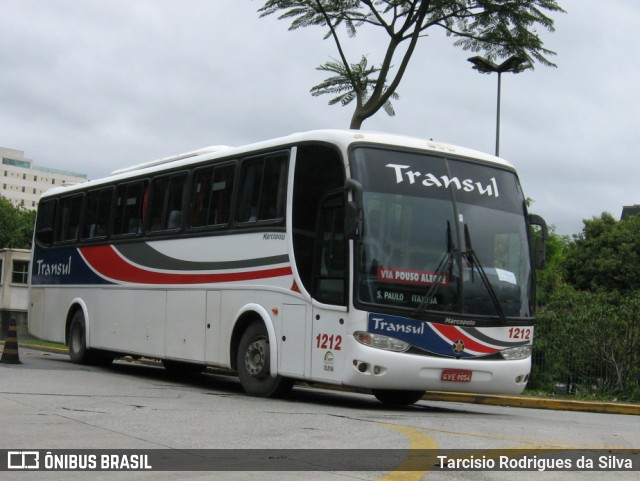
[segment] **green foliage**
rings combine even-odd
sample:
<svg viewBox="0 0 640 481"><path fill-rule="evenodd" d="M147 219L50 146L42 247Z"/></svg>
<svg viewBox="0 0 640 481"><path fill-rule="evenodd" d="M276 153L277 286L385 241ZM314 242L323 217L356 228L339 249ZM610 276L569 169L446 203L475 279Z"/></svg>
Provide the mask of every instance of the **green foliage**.
<svg viewBox="0 0 640 481"><path fill-rule="evenodd" d="M534 367L530 384L531 388L551 390L560 383L573 393L606 394L630 401L640 401L640 215L618 221L605 212L599 217L584 221L584 231L570 239L551 234L547 248L547 267L538 274L538 308L534 352Z"/></svg>
<svg viewBox="0 0 640 481"><path fill-rule="evenodd" d="M567 284L553 292L545 306L538 310L534 356L534 368L530 384L532 388L551 390L561 382L571 392L607 393L629 400L639 401L640 357L640 292L625 294L604 291L594 292L576 290Z"/></svg>
<svg viewBox="0 0 640 481"><path fill-rule="evenodd" d="M35 217L35 212L14 207L8 200L0 196L0 248L23 248L30 249L32 240Z"/></svg>
<svg viewBox="0 0 640 481"><path fill-rule="evenodd" d="M329 104L348 105L353 99L357 100L350 128L360 128L362 122L382 108L392 113L389 101L394 96L419 40L427 38L427 30L437 27L455 39L454 45L473 52L482 52L490 60L505 59L515 55L531 65L537 62L546 66L556 66L548 59L556 53L544 48L538 29L554 32L554 22L547 14L564 12L555 0L510 1L506 0L267 0L259 10L261 16L278 15L279 19L290 21L290 30L314 26L326 28L325 39L332 38L339 54L339 62L327 62L318 69L338 74L311 89L312 95L329 94L334 95L338 85L340 96L332 99ZM374 68L358 68L367 57L363 54L359 63L350 62L338 30L342 27L346 29L347 37L355 37L359 29L369 26L386 35L388 43L380 64Z"/></svg>
<svg viewBox="0 0 640 481"><path fill-rule="evenodd" d="M380 71L375 67L368 67L368 62L366 56L363 56L358 64L351 64L351 75L358 86L357 90L353 87L352 82L349 78L349 74L340 62L328 62L317 68L318 70L335 73L336 75L328 78L324 81L311 89L312 96L317 96L325 94L337 94L339 95L329 101L329 106L338 103L345 106L357 99L358 106L364 103L370 98L370 91L378 79L370 77ZM383 106L386 113L391 116L396 114L390 101L388 100ZM392 99L399 99L398 93L392 93Z"/></svg>
<svg viewBox="0 0 640 481"><path fill-rule="evenodd" d="M609 213L603 213L599 218L595 217L590 220L585 220L583 232L575 237L574 242L568 246L567 257L565 262L566 280L577 288L583 290L597 290L601 289L609 291L632 292L640 289L640 216L633 216L617 222Z"/></svg>
<svg viewBox="0 0 640 481"><path fill-rule="evenodd" d="M546 265L544 269L537 272L536 286L537 288L537 300L538 304L544 304L549 294L564 285L564 263L567 247L570 242L569 236L563 236L555 233L555 227L551 226L549 234L546 244Z"/></svg>
<svg viewBox="0 0 640 481"><path fill-rule="evenodd" d="M563 12L556 2L547 0L522 2L504 1L472 2L464 0L443 3L455 3L460 13L454 16L445 16L444 22L448 28L448 33L460 38L453 45L460 46L465 50L476 52L484 51L488 60L504 59L514 55L530 62L536 61L546 66L555 66L547 57L556 54L543 47L543 43L536 30L538 25L551 32L555 31L553 21L542 11ZM450 14L451 10L447 9L443 13Z"/></svg>

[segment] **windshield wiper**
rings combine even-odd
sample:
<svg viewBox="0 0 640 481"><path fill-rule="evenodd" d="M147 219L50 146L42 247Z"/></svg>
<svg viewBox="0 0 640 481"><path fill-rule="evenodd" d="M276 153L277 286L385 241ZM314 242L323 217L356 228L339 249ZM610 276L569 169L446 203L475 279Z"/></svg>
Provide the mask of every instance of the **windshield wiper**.
<svg viewBox="0 0 640 481"><path fill-rule="evenodd" d="M447 221L447 229L446 233L447 237L447 249L435 270L433 277L434 280L420 303L416 309L419 312L425 312L438 289L442 284L440 281L440 277L446 272L448 272L449 280L451 277L451 273L453 265L453 261L459 254L459 249L454 248L451 230L451 226L449 221Z"/></svg>
<svg viewBox="0 0 640 481"><path fill-rule="evenodd" d="M463 253L471 266L471 270L472 282L473 280L474 271L476 267L480 277L486 289L498 315L502 323L506 323L506 318L499 300L493 287L490 282L478 257L472 247L468 226L465 222L464 227L464 233L465 237L466 251Z"/></svg>

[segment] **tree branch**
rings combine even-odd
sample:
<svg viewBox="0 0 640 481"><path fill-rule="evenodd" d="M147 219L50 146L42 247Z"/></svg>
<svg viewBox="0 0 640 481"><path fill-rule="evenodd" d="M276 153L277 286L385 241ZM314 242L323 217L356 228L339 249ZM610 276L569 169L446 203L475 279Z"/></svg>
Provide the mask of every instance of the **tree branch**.
<svg viewBox="0 0 640 481"><path fill-rule="evenodd" d="M348 77L357 95L356 100L359 106L361 103L362 88L357 81L351 69L336 31L326 11L319 0L315 0L318 9L324 17L333 37L341 59L346 71Z"/></svg>
<svg viewBox="0 0 640 481"><path fill-rule="evenodd" d="M379 22L379 26L382 26L389 35L393 36L394 32L393 28L393 24L395 21L395 14L394 17L394 21L391 25L386 23L384 19L379 13L373 4L371 0L362 0L362 4L363 3L368 6L370 10L373 15L377 20ZM370 16L368 14L365 18Z"/></svg>
<svg viewBox="0 0 640 481"><path fill-rule="evenodd" d="M421 26L425 19L428 12L429 2L422 2L417 12L413 23L415 27L410 37L392 37L380 70L380 75L378 79L372 95L363 107L364 113L374 112L377 110L376 105L383 104L388 101L397 88L407 68L420 36ZM399 67L392 81L386 90L384 88L391 66L391 62L399 44L406 39L411 39L405 52Z"/></svg>

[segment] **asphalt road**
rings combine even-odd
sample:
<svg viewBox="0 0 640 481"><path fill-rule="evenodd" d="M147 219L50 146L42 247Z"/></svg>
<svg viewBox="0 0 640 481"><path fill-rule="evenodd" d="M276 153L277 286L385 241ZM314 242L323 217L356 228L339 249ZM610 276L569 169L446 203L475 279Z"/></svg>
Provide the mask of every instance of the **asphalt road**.
<svg viewBox="0 0 640 481"><path fill-rule="evenodd" d="M513 479L637 479L639 471L556 471L552 473L531 471L443 471L424 463L410 471L401 472L406 465L408 449L438 450L431 453L447 453L451 450L465 449L477 459L489 459L497 453L518 449L530 458L551 449L589 450L636 449L640 447L640 417L628 415L540 410L427 400L406 408L389 409L368 395L298 386L287 400L251 398L243 393L236 378L209 373L186 378L173 376L158 366L119 362L108 368L74 365L64 355L21 348L22 365L0 365L0 450L90 450L129 449L138 452L161 449L168 457L196 450L225 450L250 467L256 449L283 450L304 450L300 471L213 471L95 472L90 474L92 480L147 479L159 480L194 479L326 480ZM353 456L371 457L374 465L386 452L399 454L399 464L388 470L358 471L338 469ZM87 479L87 472L39 472L29 472L28 479ZM1 479L27 479L24 472L0 472ZM287 457L291 451L272 451Z"/></svg>

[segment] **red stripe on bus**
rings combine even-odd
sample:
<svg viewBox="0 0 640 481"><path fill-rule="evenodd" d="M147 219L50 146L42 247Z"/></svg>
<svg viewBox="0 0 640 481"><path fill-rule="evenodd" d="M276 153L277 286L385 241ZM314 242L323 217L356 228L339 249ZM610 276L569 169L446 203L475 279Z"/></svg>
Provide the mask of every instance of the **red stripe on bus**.
<svg viewBox="0 0 640 481"><path fill-rule="evenodd" d="M286 276L291 275L292 271L290 266L260 270L241 272L190 274L157 272L151 271L132 265L115 252L111 246L80 247L80 252L88 264L99 274L110 279L125 282L144 284L199 284L243 281Z"/></svg>
<svg viewBox="0 0 640 481"><path fill-rule="evenodd" d="M466 349L476 352L490 354L500 350L480 343L468 336L461 330L454 326L443 325L435 323L431 326L453 343L459 340L462 340Z"/></svg>

